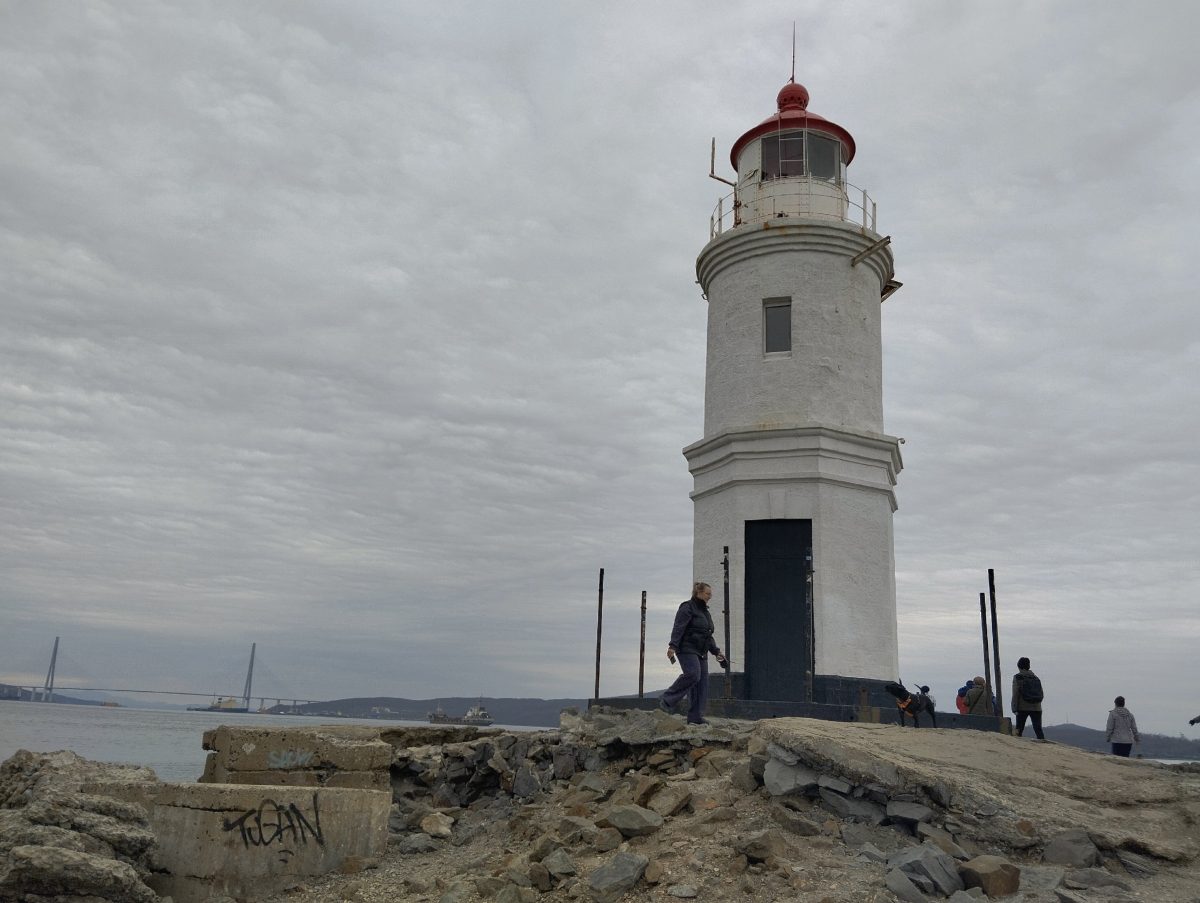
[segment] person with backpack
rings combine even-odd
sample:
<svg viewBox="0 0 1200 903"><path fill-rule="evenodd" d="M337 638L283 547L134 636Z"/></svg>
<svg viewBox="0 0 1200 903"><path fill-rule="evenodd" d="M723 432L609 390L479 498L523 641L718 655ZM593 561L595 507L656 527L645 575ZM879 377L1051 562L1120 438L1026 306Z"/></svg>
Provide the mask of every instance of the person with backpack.
<svg viewBox="0 0 1200 903"><path fill-rule="evenodd" d="M1021 657L1017 663L1018 673L1013 676L1012 689L1011 710L1016 714L1016 735L1022 737L1026 721L1031 721L1038 740L1046 740L1042 728L1042 704L1044 692L1040 679L1032 672L1029 657Z"/></svg>
<svg viewBox="0 0 1200 903"><path fill-rule="evenodd" d="M985 679L980 675L973 679L971 690L966 693L967 713L975 715L993 715L995 711L992 694L988 692Z"/></svg>
<svg viewBox="0 0 1200 903"><path fill-rule="evenodd" d="M659 708L672 714L682 699L687 698L689 703L686 721L690 724L708 724L704 717L708 696L708 657L711 652L723 667L727 667L727 659L714 640L715 626L707 605L712 595L711 585L704 582L695 582L690 599L682 603L678 608L667 651L668 660L673 664L678 660L682 673L660 697Z"/></svg>
<svg viewBox="0 0 1200 903"><path fill-rule="evenodd" d="M1111 744L1113 754L1118 756L1129 757L1134 743L1140 743L1140 737L1134 717L1130 711L1125 708L1125 700L1123 696L1117 696L1114 701L1115 708L1109 712L1106 729L1106 741Z"/></svg>

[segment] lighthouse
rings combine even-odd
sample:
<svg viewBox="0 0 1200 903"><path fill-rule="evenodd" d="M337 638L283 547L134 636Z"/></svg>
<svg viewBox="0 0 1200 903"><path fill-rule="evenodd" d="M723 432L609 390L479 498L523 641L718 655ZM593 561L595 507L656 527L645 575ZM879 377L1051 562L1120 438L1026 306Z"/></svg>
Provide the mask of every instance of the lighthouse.
<svg viewBox="0 0 1200 903"><path fill-rule="evenodd" d="M740 136L731 148L732 193L719 201L710 223L710 237L697 258L697 278L708 306L703 438L683 450L694 481L694 572L717 586L728 548L730 654L740 699L854 705L898 673L893 526L896 478L902 466L898 439L883 432L881 305L897 288L890 237L880 234L874 200L846 178L857 147L847 129L809 110L809 92L793 79L778 94L776 112Z"/></svg>

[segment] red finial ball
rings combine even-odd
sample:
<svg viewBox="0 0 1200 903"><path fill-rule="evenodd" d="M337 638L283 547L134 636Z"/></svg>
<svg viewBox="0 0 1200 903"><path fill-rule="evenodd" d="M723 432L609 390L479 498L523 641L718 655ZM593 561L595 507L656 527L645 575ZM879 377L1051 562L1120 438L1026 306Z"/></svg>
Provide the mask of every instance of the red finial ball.
<svg viewBox="0 0 1200 903"><path fill-rule="evenodd" d="M777 97L778 110L783 111L789 109L807 110L810 95L806 88L799 83L791 82L782 88Z"/></svg>

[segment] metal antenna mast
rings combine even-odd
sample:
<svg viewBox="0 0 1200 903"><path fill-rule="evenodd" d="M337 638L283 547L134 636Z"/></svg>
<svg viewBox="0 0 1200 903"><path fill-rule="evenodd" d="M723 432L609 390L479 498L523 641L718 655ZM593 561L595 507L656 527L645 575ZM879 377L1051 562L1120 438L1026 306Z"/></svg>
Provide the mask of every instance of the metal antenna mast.
<svg viewBox="0 0 1200 903"><path fill-rule="evenodd" d="M796 45L796 23L794 19L793 26L792 59L790 83L795 83L795 67Z"/></svg>

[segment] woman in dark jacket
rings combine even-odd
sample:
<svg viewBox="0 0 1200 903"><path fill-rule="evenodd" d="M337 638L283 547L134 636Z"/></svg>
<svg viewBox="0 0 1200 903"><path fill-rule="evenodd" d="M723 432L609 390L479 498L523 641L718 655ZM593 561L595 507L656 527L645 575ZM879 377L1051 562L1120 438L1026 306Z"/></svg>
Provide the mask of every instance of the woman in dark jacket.
<svg viewBox="0 0 1200 903"><path fill-rule="evenodd" d="M677 659L683 673L661 696L659 706L665 711L672 712L685 695L689 697L688 724L706 724L703 717L708 698L708 653L714 653L719 663L724 664L726 659L714 639L715 628L707 603L713 593L708 583L694 583L692 597L680 605L676 615L667 651L668 658L673 664Z"/></svg>

